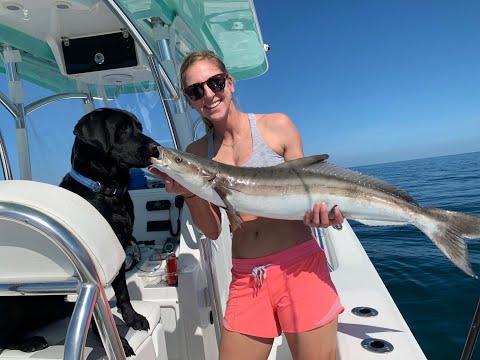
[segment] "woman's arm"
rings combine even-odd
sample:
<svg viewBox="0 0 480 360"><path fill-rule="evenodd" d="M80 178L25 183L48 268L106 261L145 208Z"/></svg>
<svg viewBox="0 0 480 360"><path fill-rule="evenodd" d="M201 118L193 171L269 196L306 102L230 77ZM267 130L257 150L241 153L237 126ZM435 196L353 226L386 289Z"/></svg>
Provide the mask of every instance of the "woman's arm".
<svg viewBox="0 0 480 360"><path fill-rule="evenodd" d="M215 240L219 237L221 230L221 216L220 211L218 207L199 197L197 195L186 198L185 201L189 207L192 217L193 221L198 228L203 232L206 237L210 239Z"/></svg>

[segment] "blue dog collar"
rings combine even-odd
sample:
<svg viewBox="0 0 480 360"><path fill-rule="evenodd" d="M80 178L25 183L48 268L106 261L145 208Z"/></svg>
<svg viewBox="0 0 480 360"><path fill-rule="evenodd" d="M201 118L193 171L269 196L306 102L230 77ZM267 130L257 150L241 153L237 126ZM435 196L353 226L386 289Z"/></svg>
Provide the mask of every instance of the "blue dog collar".
<svg viewBox="0 0 480 360"><path fill-rule="evenodd" d="M119 188L108 188L103 185L97 181L94 181L82 175L73 169L71 169L69 175L75 180L79 183L95 192L105 194L103 195L111 196L115 195L116 196L123 196L127 191L127 187Z"/></svg>

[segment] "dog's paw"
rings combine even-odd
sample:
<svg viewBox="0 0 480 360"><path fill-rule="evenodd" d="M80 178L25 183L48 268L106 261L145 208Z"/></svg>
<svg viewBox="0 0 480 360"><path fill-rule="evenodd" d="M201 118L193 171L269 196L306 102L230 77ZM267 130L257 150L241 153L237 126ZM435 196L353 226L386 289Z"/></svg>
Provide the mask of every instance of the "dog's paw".
<svg viewBox="0 0 480 360"><path fill-rule="evenodd" d="M141 330L148 331L150 328L148 321L144 316L135 312L133 312L129 314L121 314L123 315L123 319L127 325L135 330Z"/></svg>
<svg viewBox="0 0 480 360"><path fill-rule="evenodd" d="M27 339L23 341L16 344L14 344L8 347L11 350L18 350L29 353L45 349L49 346L47 342L43 337L39 336L35 336Z"/></svg>
<svg viewBox="0 0 480 360"><path fill-rule="evenodd" d="M126 357L128 357L136 355L133 349L125 338L121 337L120 337L122 344Z"/></svg>

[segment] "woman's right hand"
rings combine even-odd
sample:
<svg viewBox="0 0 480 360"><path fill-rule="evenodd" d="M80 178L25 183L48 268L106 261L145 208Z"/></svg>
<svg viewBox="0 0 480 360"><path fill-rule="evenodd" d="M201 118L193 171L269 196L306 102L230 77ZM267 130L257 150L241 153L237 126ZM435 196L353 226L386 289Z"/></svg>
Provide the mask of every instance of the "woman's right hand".
<svg viewBox="0 0 480 360"><path fill-rule="evenodd" d="M165 188L167 192L179 194L188 197L194 194L192 193L173 179L171 177L152 166L148 166L148 170L151 174L164 180L165 184Z"/></svg>

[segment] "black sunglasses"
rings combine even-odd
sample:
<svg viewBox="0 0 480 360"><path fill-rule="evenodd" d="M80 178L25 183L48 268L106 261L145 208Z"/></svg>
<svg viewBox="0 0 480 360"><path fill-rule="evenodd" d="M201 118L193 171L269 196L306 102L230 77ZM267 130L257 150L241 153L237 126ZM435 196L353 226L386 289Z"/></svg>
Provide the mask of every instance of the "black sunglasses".
<svg viewBox="0 0 480 360"><path fill-rule="evenodd" d="M225 88L226 80L228 76L226 73L222 73L213 76L203 82L190 85L184 89L184 93L191 101L196 101L204 97L205 93L204 88L205 83L214 93L221 91Z"/></svg>

